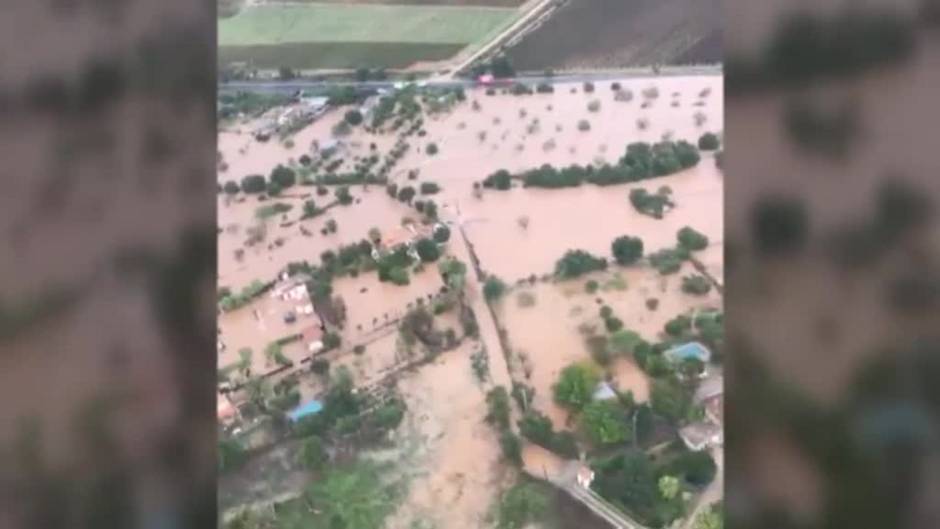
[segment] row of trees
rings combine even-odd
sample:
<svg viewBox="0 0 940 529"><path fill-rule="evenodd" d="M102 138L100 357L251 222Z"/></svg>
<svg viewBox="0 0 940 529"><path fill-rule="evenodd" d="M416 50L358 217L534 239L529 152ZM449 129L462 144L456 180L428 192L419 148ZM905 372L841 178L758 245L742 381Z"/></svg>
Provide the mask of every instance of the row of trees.
<svg viewBox="0 0 940 529"><path fill-rule="evenodd" d="M685 141L664 141L651 145L644 142L636 142L628 145L626 153L616 165L605 164L598 167L592 165L582 166L577 164L559 169L547 164L535 169L528 170L514 175L505 170L499 170L487 176L482 182L482 187L503 190L510 189L512 179L521 180L525 187L555 188L576 187L586 183L604 186L639 181L655 177L669 175L694 166L700 161L700 154L696 147Z"/></svg>

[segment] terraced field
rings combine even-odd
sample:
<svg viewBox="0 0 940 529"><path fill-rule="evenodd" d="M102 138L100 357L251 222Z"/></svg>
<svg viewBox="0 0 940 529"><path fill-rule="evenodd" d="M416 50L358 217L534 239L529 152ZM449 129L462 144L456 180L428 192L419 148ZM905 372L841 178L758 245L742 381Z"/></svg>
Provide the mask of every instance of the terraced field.
<svg viewBox="0 0 940 529"><path fill-rule="evenodd" d="M223 65L235 62L246 62L257 68L277 68L283 66L300 69L374 67L401 68L418 61L434 61L449 58L468 45L479 41L502 26L515 15L516 9L503 7L355 4L339 3L311 3L307 5L264 5L246 8L234 16L219 20L219 61Z"/></svg>
<svg viewBox="0 0 940 529"><path fill-rule="evenodd" d="M721 29L723 22L720 0L571 0L550 18L508 51L509 58L517 70L527 70L589 68L606 68L668 64L714 63L721 61Z"/></svg>

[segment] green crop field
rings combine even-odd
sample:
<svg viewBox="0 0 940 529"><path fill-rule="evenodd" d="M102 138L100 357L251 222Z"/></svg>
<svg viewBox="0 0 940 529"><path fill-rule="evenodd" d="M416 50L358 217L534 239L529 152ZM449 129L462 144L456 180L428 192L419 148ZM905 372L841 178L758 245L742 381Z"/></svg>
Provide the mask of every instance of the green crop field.
<svg viewBox="0 0 940 529"><path fill-rule="evenodd" d="M259 6L245 9L234 16L219 20L219 58L221 63L251 61L256 68L276 68L282 66L305 69L357 67L361 66L399 68L418 61L447 59L464 47L483 39L515 16L517 9L488 7L340 4Z"/></svg>

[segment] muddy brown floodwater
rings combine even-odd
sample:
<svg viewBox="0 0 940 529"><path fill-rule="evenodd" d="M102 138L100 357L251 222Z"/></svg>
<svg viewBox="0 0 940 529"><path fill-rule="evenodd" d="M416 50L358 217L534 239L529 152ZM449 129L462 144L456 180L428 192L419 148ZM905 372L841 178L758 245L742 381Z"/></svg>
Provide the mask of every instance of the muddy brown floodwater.
<svg viewBox="0 0 940 529"><path fill-rule="evenodd" d="M450 224L453 232L445 251L468 263L471 257L460 233L462 227L484 269L514 286L519 279L550 274L557 259L568 249L581 249L609 257L611 240L625 234L642 237L647 253L676 244L675 231L687 225L707 235L713 244L697 255L712 275L722 278L723 182L712 155L705 152L698 167L667 177L602 188L590 185L566 189L521 189L475 193L472 185L498 169L521 171L548 163L554 165L617 163L629 142L684 139L694 143L703 132L722 132L722 79L718 75L622 80L622 88L633 93L631 101L617 101L610 82L596 82L594 94L584 93L581 84L557 84L555 94L486 96L482 89L467 90L467 101L444 113L424 116L426 134L408 137L410 147L389 178L400 187L432 180L442 188L435 196L441 220ZM535 406L549 415L557 427L564 427L568 415L551 401L551 387L566 364L590 359L580 328L587 323L604 332L598 312L601 303L609 304L625 326L654 341L666 321L693 308L721 306L717 292L698 298L680 292L680 278L694 270L686 263L680 273L665 278L646 266L619 268L569 282L516 286L495 306L499 324L506 328L514 354L510 367L503 358L495 325L482 298L482 285L471 269L467 279L466 298L480 322L480 340L469 340L422 368L399 374L398 386L409 410L396 435L396 448L372 452L372 457L394 461L411 483L407 496L387 526L394 529L410 529L429 522L436 527L482 527L496 495L515 475L502 461L495 431L485 423L485 392L492 383L507 386L526 374L517 359L520 351L530 357L529 383L536 388ZM291 261L318 263L322 252L365 239L373 226L383 232L400 226L404 217L419 218L412 207L389 198L382 186L352 186L355 204L334 207L314 219L300 220L305 199L325 207L334 195L318 196L313 186L295 186L266 201L243 195L219 198L219 285L237 290L255 280L269 281ZM334 292L347 303L347 323L343 331L344 348L365 343L362 355L340 350L331 363L349 367L358 386L382 379L402 360L394 321L419 301L439 292L442 280L432 264L403 287L379 282L374 272L334 280ZM268 175L277 164L287 164L328 140L344 109L335 109L294 135L290 147L277 141L258 143L249 134L256 123L240 123L219 132L219 149L227 166L218 181L239 180L250 173ZM628 200L629 191L638 186L652 191L668 185L678 206L659 221L636 213ZM374 153L384 158L397 137L393 134L368 134L360 127L343 140L343 162ZM618 358L608 369L610 379L640 402L648 399L649 381L630 359ZM274 329L250 311L232 313L226 335L250 337ZM527 468L556 473L559 458L529 444L524 453ZM476 381L469 356L483 344L488 352L492 382L485 386ZM292 205L291 210L262 221L256 217L258 208L273 201ZM322 380L308 374L300 382L304 400L320 392ZM435 318L435 325L459 329L452 313ZM589 296L583 287L586 279L597 279L602 289ZM642 91L653 86L660 94L644 108ZM525 291L536 299L532 307L519 306L518 296ZM321 233L329 219L338 223L336 234ZM245 246L251 234L263 235L261 242ZM425 152L431 141L440 149L434 157ZM659 299L656 311L645 308L649 298ZM577 130L580 119L589 121L590 131ZM595 113L587 108L593 100L601 106ZM419 171L416 180L406 178L410 169Z"/></svg>

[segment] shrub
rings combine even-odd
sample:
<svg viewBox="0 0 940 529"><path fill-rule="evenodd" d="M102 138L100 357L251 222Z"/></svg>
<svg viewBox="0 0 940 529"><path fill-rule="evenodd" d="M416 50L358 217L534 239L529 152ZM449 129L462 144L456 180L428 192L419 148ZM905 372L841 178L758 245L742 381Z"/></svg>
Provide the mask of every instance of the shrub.
<svg viewBox="0 0 940 529"><path fill-rule="evenodd" d="M266 191L269 196L278 196L282 190L282 186L276 182L268 182L266 187Z"/></svg>
<svg viewBox="0 0 940 529"><path fill-rule="evenodd" d="M435 241L441 244L445 243L449 240L450 234L450 230L447 226L442 224L436 227L433 232L432 236Z"/></svg>
<svg viewBox="0 0 940 529"><path fill-rule="evenodd" d="M594 84L589 81L585 81L583 85L583 89L585 93L593 93L595 89Z"/></svg>
<svg viewBox="0 0 940 529"><path fill-rule="evenodd" d="M363 121L363 117L362 113L358 110L353 109L346 112L344 116L344 121L352 126L356 126L360 125Z"/></svg>
<svg viewBox="0 0 940 529"><path fill-rule="evenodd" d="M522 457L522 446L519 438L510 429L506 429L500 433L500 444L504 457L510 462L517 466L521 466L523 462Z"/></svg>
<svg viewBox="0 0 940 529"><path fill-rule="evenodd" d="M339 347L341 343L341 339L339 335L331 332L327 332L323 337L323 340L322 340L325 350L330 350Z"/></svg>
<svg viewBox="0 0 940 529"><path fill-rule="evenodd" d="M223 191L227 194L232 195L237 194L240 190L238 183L234 181L227 181L223 187Z"/></svg>
<svg viewBox="0 0 940 529"><path fill-rule="evenodd" d="M316 190L317 195L319 196L323 196L329 193L329 191L326 187L322 186L318 186Z"/></svg>
<svg viewBox="0 0 940 529"><path fill-rule="evenodd" d="M612 253L617 263L621 265L630 265L636 263L643 255L644 248L642 239L625 235L615 239L612 243Z"/></svg>
<svg viewBox="0 0 940 529"><path fill-rule="evenodd" d="M615 332L611 335L609 341L612 351L619 354L631 354L639 344L643 342L642 338L636 332L629 330L623 329Z"/></svg>
<svg viewBox="0 0 940 529"><path fill-rule="evenodd" d="M696 275L687 276L683 277L681 288L683 292L694 295L706 295L711 289L711 283L704 276L695 274Z"/></svg>
<svg viewBox="0 0 940 529"><path fill-rule="evenodd" d="M586 344L593 360L603 366L607 366L612 359L611 353L608 340L605 336L597 335L587 337Z"/></svg>
<svg viewBox="0 0 940 529"><path fill-rule="evenodd" d="M681 476L689 483L696 486L705 486L713 480L717 472L717 466L710 454L706 451L693 452L689 451L683 453L668 465L668 473L675 474Z"/></svg>
<svg viewBox="0 0 940 529"><path fill-rule="evenodd" d="M433 182L424 182L420 184L420 193L426 195L439 193L440 189L439 185Z"/></svg>
<svg viewBox="0 0 940 529"><path fill-rule="evenodd" d="M437 244L433 240L426 238L421 238L416 244L416 251L423 262L434 262L440 257L441 252Z"/></svg>
<svg viewBox="0 0 940 529"><path fill-rule="evenodd" d="M347 136L352 133L352 128L349 123L344 120L336 123L332 128L331 133L336 137L342 137Z"/></svg>
<svg viewBox="0 0 940 529"><path fill-rule="evenodd" d="M659 300L656 298L650 298L646 300L645 304L648 310L653 311L657 310L657 309L659 305Z"/></svg>
<svg viewBox="0 0 940 529"><path fill-rule="evenodd" d="M245 193L254 194L261 193L266 190L267 184L264 176L256 174L254 175L249 175L243 178L241 182L241 188Z"/></svg>
<svg viewBox="0 0 940 529"><path fill-rule="evenodd" d="M361 344L359 344L355 346L353 350L355 355L361 355L365 353L365 346Z"/></svg>
<svg viewBox="0 0 940 529"><path fill-rule="evenodd" d="M514 95L529 95L533 93L533 90L526 85L521 83L516 83L510 88L510 93Z"/></svg>
<svg viewBox="0 0 940 529"><path fill-rule="evenodd" d="M641 188L637 188L630 191L629 197L631 204L637 212L658 219L663 218L666 207L673 207L675 204L671 199L669 194L660 191L655 194L651 194L646 190Z"/></svg>
<svg viewBox="0 0 940 529"><path fill-rule="evenodd" d="M583 119L578 122L577 126L578 130L583 132L590 131L591 127L590 122L587 120Z"/></svg>
<svg viewBox="0 0 940 529"><path fill-rule="evenodd" d="M399 201L408 203L412 200L416 193L415 189L410 186L405 186L398 191L398 199Z"/></svg>
<svg viewBox="0 0 940 529"><path fill-rule="evenodd" d="M617 332L623 328L623 322L619 318L613 317L605 319L605 327L609 333L613 333Z"/></svg>
<svg viewBox="0 0 940 529"><path fill-rule="evenodd" d="M506 289L505 283L497 277L493 276L489 276L486 281L483 288L484 298L489 301L493 301L499 299L504 293Z"/></svg>
<svg viewBox="0 0 940 529"><path fill-rule="evenodd" d="M486 393L486 401L488 409L486 419L487 422L500 430L508 430L510 426L510 409L509 396L504 386L495 386Z"/></svg>
<svg viewBox="0 0 940 529"><path fill-rule="evenodd" d="M554 88L551 84L544 82L537 84L536 91L538 93L554 93Z"/></svg>
<svg viewBox="0 0 940 529"><path fill-rule="evenodd" d="M511 174L505 170L498 170L485 178L482 184L484 188L494 188L500 190L508 190L511 186Z"/></svg>
<svg viewBox="0 0 940 529"><path fill-rule="evenodd" d="M340 204L345 205L352 203L353 199L348 186L339 186L335 191L335 195Z"/></svg>
<svg viewBox="0 0 940 529"><path fill-rule="evenodd" d="M312 161L311 157L306 154L302 154L298 159L299 163L304 166L306 167L311 165Z"/></svg>
<svg viewBox="0 0 940 529"><path fill-rule="evenodd" d="M613 311L611 307L609 306L605 305L600 308L599 313L602 319L607 319L613 316Z"/></svg>
<svg viewBox="0 0 940 529"><path fill-rule="evenodd" d="M674 337L680 337L691 330L692 321L687 315L679 315L668 321L664 325L664 330L667 335Z"/></svg>
<svg viewBox="0 0 940 529"><path fill-rule="evenodd" d="M589 102L587 108L589 112L595 113L599 111L601 107L601 102L596 99Z"/></svg>
<svg viewBox="0 0 940 529"><path fill-rule="evenodd" d="M321 438L317 436L313 435L303 441L300 453L300 460L304 467L311 470L320 470L328 459L328 456Z"/></svg>
<svg viewBox="0 0 940 529"><path fill-rule="evenodd" d="M650 86L642 91L643 97L650 100L658 98L659 94L658 88L654 86Z"/></svg>
<svg viewBox="0 0 940 529"><path fill-rule="evenodd" d="M702 150L717 150L721 144L717 135L709 132L704 134L699 138L698 143L698 148Z"/></svg>
<svg viewBox="0 0 940 529"><path fill-rule="evenodd" d="M683 257L677 250L667 248L649 255L648 258L651 265L658 270L661 275L669 275L678 272L681 268Z"/></svg>
<svg viewBox="0 0 940 529"><path fill-rule="evenodd" d="M321 358L318 358L311 361L311 371L319 375L325 375L329 372L330 366L329 360Z"/></svg>
<svg viewBox="0 0 940 529"><path fill-rule="evenodd" d="M439 151L438 147L436 143L429 143L426 148L426 153L431 156L432 156L436 155Z"/></svg>
<svg viewBox="0 0 940 529"><path fill-rule="evenodd" d="M593 280L589 280L585 285L585 290L588 294L592 294L596 292L599 288L599 285L597 281Z"/></svg>
<svg viewBox="0 0 940 529"><path fill-rule="evenodd" d="M397 198L398 188L396 184L392 183L391 183L386 186L386 191L388 195L392 198Z"/></svg>
<svg viewBox="0 0 940 529"><path fill-rule="evenodd" d="M707 248L709 241L706 236L687 226L686 226L677 231L677 240L680 247L690 251L698 251Z"/></svg>
<svg viewBox="0 0 940 529"><path fill-rule="evenodd" d="M611 89L616 92L621 90L621 85L619 82L615 82L611 84Z"/></svg>
<svg viewBox="0 0 940 529"><path fill-rule="evenodd" d="M555 270L555 274L564 279L570 279L590 272L607 269L607 262L604 258L596 257L583 250L569 250L556 263Z"/></svg>

